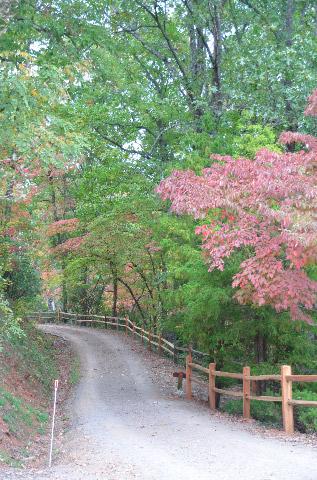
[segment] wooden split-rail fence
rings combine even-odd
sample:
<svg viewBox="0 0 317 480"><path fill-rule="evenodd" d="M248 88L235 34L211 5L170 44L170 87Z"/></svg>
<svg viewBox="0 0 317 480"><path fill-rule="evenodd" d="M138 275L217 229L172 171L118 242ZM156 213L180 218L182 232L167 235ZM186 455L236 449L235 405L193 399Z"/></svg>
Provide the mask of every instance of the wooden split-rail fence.
<svg viewBox="0 0 317 480"><path fill-rule="evenodd" d="M164 352L174 359L174 363L178 363L179 356L181 353L185 354L190 352L198 358L205 357L209 357L209 354L187 347L179 346L164 338L160 333L156 334L151 330L147 330L139 326L127 317L121 317L105 316L90 314L77 314L65 312L58 310L55 312L37 312L27 315L26 318L41 323L45 322L50 323L65 323L73 325L96 326L107 328L115 329L119 331L125 331L126 335L130 332L135 336L141 338L142 342L147 344L147 348L151 351L154 347L160 355Z"/></svg>
<svg viewBox="0 0 317 480"><path fill-rule="evenodd" d="M218 371L215 363L210 363L208 368L193 362L191 354L186 357L186 395L187 399L192 399L192 382L201 384L200 380L193 377L192 372L196 370L208 375L208 381L209 405L212 410L216 410L216 398L217 394L225 395L231 397L243 398L243 416L246 420L251 418L250 408L251 406L251 400L270 402L280 402L282 407L282 414L284 431L288 434L294 433L294 406L317 407L317 401L298 400L292 399L292 388L293 382L317 382L317 375L293 375L291 366L287 365L281 366L281 372L277 375L251 375L250 367L245 366L242 373L237 373ZM281 396L258 395L251 393L251 384L260 381L280 382ZM233 390L216 388L216 377L234 379L242 381L242 390Z"/></svg>
<svg viewBox="0 0 317 480"><path fill-rule="evenodd" d="M287 365L281 366L280 374L264 375L251 375L250 366L245 366L242 373L220 371L216 369L216 363L211 363L206 367L192 360L194 355L200 358L209 357L209 354L187 347L180 347L164 338L160 333L156 334L137 325L127 317L117 317L94 315L87 315L68 313L59 310L55 312L38 312L30 314L26 317L41 323L45 322L64 323L69 323L73 325L94 325L124 330L126 335L130 333L141 338L142 342L146 342L149 351L154 347L159 354L165 353L171 356L177 364L179 352L186 352L186 372L179 372L179 378L186 378L186 398L190 401L193 397L192 384L195 383L208 388L209 405L211 410L217 410L217 395L242 398L243 402L243 416L246 420L251 418L251 401L280 402L282 407L283 429L288 434L294 433L294 406L311 407L317 407L317 401L293 399L292 388L294 382L317 382L317 375L300 375L292 374L291 366ZM281 396L256 395L254 386L258 381L280 382ZM217 388L216 383L216 378L227 378L242 381L242 390ZM206 375L209 383L193 375L193 371L197 371L201 374Z"/></svg>

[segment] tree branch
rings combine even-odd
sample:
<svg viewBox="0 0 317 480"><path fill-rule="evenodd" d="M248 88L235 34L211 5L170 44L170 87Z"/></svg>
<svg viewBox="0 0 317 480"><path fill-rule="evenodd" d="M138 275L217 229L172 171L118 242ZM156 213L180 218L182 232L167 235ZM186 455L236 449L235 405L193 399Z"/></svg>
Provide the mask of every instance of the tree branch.
<svg viewBox="0 0 317 480"><path fill-rule="evenodd" d="M207 41L205 35L202 30L199 26L195 25L195 28L202 41L204 46L206 50L211 63L214 65L214 58ZM192 17L194 16L194 12L190 5L189 4L188 0L183 0L183 3Z"/></svg>
<svg viewBox="0 0 317 480"><path fill-rule="evenodd" d="M99 134L102 138L112 144L112 145L117 147L124 152L131 154L139 155L140 156L144 158L149 159L151 158L151 155L147 153L133 149L127 148L122 145L118 142L112 139L106 135L100 132L98 129L94 128L94 131Z"/></svg>
<svg viewBox="0 0 317 480"><path fill-rule="evenodd" d="M136 297L132 289L127 282L124 281L121 277L117 277L117 279L129 292L142 317L143 321L145 318L145 317L142 309L137 298Z"/></svg>
<svg viewBox="0 0 317 480"><path fill-rule="evenodd" d="M188 77L184 67L169 37L166 32L166 30L160 21L158 16L157 11L153 12L149 7L142 2L137 2L153 19L166 42L167 46L175 61L182 76L184 80L188 96L192 103L194 99L191 90L190 85L190 81ZM155 10L157 6L155 2Z"/></svg>

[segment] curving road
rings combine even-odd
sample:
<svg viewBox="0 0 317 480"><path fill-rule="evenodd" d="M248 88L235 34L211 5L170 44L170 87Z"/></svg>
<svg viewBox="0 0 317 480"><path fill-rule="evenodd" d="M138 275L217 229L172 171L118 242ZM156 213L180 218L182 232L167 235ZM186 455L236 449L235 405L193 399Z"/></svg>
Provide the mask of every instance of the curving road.
<svg viewBox="0 0 317 480"><path fill-rule="evenodd" d="M214 415L207 409L194 402L189 402L165 395L149 374L149 366L133 347L133 341L113 332L63 326L48 325L43 327L48 332L62 336L71 342L80 356L82 367L82 378L74 393L72 404L73 426L67 437L65 448L68 455L49 471L30 473L23 472L22 479L27 480L132 480L238 480L317 480L317 449L312 447L259 436L250 432L241 424L233 424L224 418ZM22 474L8 473L5 479L20 479Z"/></svg>

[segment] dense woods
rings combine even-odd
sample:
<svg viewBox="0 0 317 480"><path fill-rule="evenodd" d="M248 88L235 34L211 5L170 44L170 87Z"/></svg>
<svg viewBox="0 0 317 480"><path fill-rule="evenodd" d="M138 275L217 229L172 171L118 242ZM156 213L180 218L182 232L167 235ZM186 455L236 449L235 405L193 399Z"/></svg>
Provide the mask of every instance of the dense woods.
<svg viewBox="0 0 317 480"><path fill-rule="evenodd" d="M207 352L219 367L242 365L245 361L260 373L275 371L281 363L292 364L297 372L316 372L316 144L316 134L317 8L315 0L175 0L171 1L103 0L20 0L4 2L0 9L0 190L0 327L3 338L24 333L21 319L27 311L46 308L48 304L73 312L129 315L135 321L167 334L182 344L190 342ZM317 417L307 411L303 428L316 428ZM313 387L300 393L314 398Z"/></svg>

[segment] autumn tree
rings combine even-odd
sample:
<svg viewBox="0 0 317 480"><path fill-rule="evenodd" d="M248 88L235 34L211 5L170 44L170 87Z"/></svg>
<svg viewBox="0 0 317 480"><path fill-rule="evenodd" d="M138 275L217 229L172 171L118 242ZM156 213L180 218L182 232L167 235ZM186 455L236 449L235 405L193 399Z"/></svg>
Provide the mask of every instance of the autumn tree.
<svg viewBox="0 0 317 480"><path fill-rule="evenodd" d="M280 142L287 146L302 144L302 149L293 148L289 151L281 153L273 152L263 149L258 152L254 160L244 158L234 159L228 156L213 155L211 167L204 169L201 176L191 171L176 171L161 183L157 190L164 200L170 199L172 211L178 214L190 213L197 218L206 217L207 223L196 227L196 233L202 235L203 247L211 269L224 270L225 260L236 251L243 250L246 259L240 264L240 270L233 278L233 287L237 289L235 296L240 303L260 305L271 305L278 311L289 310L294 319L310 320L306 312L314 307L316 300L317 284L308 274L309 268L315 266L317 253L315 220L316 212L316 165L317 139L310 135L285 131L280 137ZM310 98L305 114L316 115L316 90Z"/></svg>
<svg viewBox="0 0 317 480"><path fill-rule="evenodd" d="M29 270L26 258L30 261L34 272L34 287L42 258L38 230L40 225L65 218L70 208L68 190L69 172L78 169L82 156L83 137L78 131L74 122L69 120L70 109L66 106L69 100L67 89L75 79L71 72L53 64L44 63L39 60L39 52L42 48L41 43L36 44L38 36L33 34L29 28L20 30L16 15L26 11L28 7L20 2L11 2L10 16L2 16L3 28L0 37L0 78L1 82L0 103L0 140L1 144L0 155L0 247L1 251L0 274L5 280L5 289L9 299L17 299L17 294L25 296L25 292L18 288L19 278L15 273L22 266L21 277L25 276ZM32 255L22 259L22 254L28 250ZM32 292L32 284L26 282Z"/></svg>

